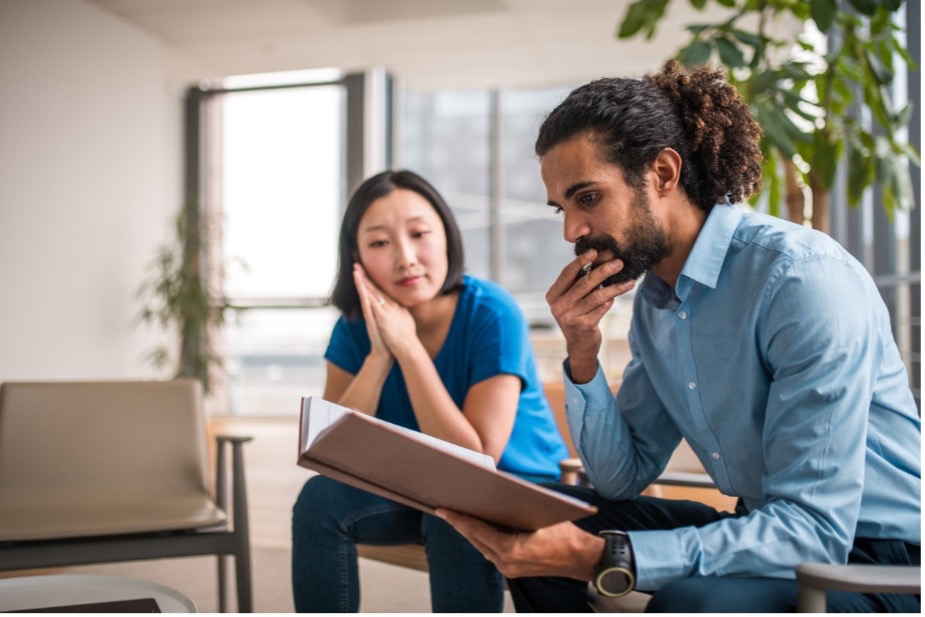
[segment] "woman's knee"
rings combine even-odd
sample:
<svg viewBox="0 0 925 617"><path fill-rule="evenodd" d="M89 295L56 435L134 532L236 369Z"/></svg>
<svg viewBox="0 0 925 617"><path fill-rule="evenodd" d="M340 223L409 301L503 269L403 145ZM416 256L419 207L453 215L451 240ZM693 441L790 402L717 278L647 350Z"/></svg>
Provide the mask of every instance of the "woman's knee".
<svg viewBox="0 0 925 617"><path fill-rule="evenodd" d="M293 534L312 529L318 529L326 527L334 529L342 519L336 511L337 504L341 501L337 498L338 483L322 476L314 476L305 483L293 506L292 516Z"/></svg>

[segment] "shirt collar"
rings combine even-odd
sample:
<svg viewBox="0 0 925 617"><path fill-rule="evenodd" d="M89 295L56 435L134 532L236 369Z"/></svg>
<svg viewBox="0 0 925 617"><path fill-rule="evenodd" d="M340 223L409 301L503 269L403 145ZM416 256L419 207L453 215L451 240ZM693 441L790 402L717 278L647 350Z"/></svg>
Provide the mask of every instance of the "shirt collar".
<svg viewBox="0 0 925 617"><path fill-rule="evenodd" d="M715 288L730 244L742 216L742 212L737 206L721 204L713 207L706 220L685 263L675 289L673 289L656 275L650 274L643 279L640 289L643 299L654 308L674 310L686 299L694 282Z"/></svg>
<svg viewBox="0 0 925 617"><path fill-rule="evenodd" d="M732 239L742 217L742 211L735 205L718 204L713 207L707 218L683 267L679 281L679 286L682 279L686 278L711 288L715 288Z"/></svg>

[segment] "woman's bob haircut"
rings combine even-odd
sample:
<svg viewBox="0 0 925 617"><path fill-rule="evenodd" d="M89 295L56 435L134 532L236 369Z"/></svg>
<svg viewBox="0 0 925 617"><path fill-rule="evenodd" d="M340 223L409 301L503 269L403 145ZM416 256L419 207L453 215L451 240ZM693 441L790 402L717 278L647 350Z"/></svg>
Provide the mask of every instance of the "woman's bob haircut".
<svg viewBox="0 0 925 617"><path fill-rule="evenodd" d="M357 240L360 222L371 204L378 199L386 196L396 189L415 191L430 203L441 219L446 234L448 267L447 276L440 290L440 294L445 295L462 287L464 268L464 256L461 236L453 215L445 201L432 185L416 173L406 170L387 170L365 180L354 192L346 208L341 227L338 244L339 255L337 272L330 301L349 319L359 319L362 315L359 297L352 274L353 264L360 259Z"/></svg>

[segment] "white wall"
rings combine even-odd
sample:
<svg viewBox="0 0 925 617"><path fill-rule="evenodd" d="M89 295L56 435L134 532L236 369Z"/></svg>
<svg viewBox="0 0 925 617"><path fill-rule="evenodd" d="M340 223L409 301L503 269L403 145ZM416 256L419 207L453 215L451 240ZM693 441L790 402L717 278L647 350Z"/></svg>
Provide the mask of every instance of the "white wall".
<svg viewBox="0 0 925 617"><path fill-rule="evenodd" d="M0 0L0 381L14 379L120 378L157 376L143 360L144 353L162 336L132 322L139 306L133 294L155 249L168 236L170 220L181 203L181 128L182 89L166 82L167 53L156 40L81 0Z"/></svg>

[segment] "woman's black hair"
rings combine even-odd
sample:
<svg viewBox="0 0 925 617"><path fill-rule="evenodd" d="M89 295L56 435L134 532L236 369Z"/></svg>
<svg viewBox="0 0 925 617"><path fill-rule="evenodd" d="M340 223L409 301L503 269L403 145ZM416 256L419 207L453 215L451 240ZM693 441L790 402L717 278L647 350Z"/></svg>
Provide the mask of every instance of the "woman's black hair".
<svg viewBox="0 0 925 617"><path fill-rule="evenodd" d="M683 162L680 181L681 186L693 203L708 212L716 203L740 203L761 187L762 157L759 145L761 130L747 105L733 86L727 83L723 72L706 68L686 72L676 61L669 61L660 73L646 75L643 79L606 78L593 81L572 91L567 98L548 115L540 129L534 149L540 158L556 145L581 135L589 135L598 143L605 158L620 168L628 185L637 189L642 186L645 172L661 151L668 146L678 152Z"/></svg>
<svg viewBox="0 0 925 617"><path fill-rule="evenodd" d="M446 235L448 267L447 276L440 290L440 294L448 294L462 287L464 268L464 255L460 231L451 210L437 190L421 176L409 170L387 170L366 179L354 192L347 206L340 230L338 246L339 253L338 268L330 301L349 319L359 318L362 314L359 297L352 274L353 264L360 258L357 240L360 222L372 203L399 188L413 191L425 198L433 207L442 221Z"/></svg>

